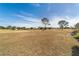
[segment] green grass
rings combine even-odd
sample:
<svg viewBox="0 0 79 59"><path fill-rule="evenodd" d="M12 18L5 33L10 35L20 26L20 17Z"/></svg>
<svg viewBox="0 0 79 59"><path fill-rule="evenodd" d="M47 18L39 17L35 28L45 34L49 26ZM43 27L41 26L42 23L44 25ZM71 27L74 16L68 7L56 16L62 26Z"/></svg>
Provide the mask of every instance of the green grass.
<svg viewBox="0 0 79 59"><path fill-rule="evenodd" d="M79 39L79 33L76 33L73 37L77 39Z"/></svg>

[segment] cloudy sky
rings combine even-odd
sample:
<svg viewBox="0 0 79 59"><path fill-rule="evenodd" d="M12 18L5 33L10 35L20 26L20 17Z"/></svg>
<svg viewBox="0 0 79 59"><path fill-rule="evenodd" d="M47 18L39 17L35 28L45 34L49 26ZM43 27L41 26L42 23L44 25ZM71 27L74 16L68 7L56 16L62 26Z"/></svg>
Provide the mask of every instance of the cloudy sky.
<svg viewBox="0 0 79 59"><path fill-rule="evenodd" d="M60 3L51 3L47 4L49 3L43 3L45 4L41 3L43 4L39 3L34 4L36 3L22 3L24 4L20 3L0 3L0 25L2 26L6 26L10 25L15 26L22 26L31 27L35 27L42 26L41 21L41 20L43 17L47 17L50 21L51 25L49 26L54 27L58 27L58 21L63 20L65 20L69 22L69 26L73 26L77 23L79 22L79 4L75 3L77 4Z"/></svg>

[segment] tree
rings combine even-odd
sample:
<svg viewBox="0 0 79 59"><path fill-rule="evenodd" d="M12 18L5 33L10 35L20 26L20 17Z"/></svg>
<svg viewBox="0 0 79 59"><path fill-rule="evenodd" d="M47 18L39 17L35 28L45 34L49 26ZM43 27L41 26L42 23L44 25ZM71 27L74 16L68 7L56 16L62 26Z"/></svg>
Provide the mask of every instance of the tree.
<svg viewBox="0 0 79 59"><path fill-rule="evenodd" d="M38 27L38 29L42 30L44 28L42 27Z"/></svg>
<svg viewBox="0 0 79 59"><path fill-rule="evenodd" d="M20 28L22 27L17 27L18 30L22 29Z"/></svg>
<svg viewBox="0 0 79 59"><path fill-rule="evenodd" d="M10 29L15 30L16 30L16 26L14 26Z"/></svg>
<svg viewBox="0 0 79 59"><path fill-rule="evenodd" d="M45 25L45 29L46 29L46 25L49 25L49 20L47 18L43 18L42 20L41 18L42 23Z"/></svg>
<svg viewBox="0 0 79 59"><path fill-rule="evenodd" d="M26 30L26 27L22 27L22 30Z"/></svg>
<svg viewBox="0 0 79 59"><path fill-rule="evenodd" d="M31 28L31 30L35 28L31 27L30 30Z"/></svg>
<svg viewBox="0 0 79 59"><path fill-rule="evenodd" d="M11 29L13 27L9 25L10 26L5 27L8 29Z"/></svg>
<svg viewBox="0 0 79 59"><path fill-rule="evenodd" d="M16 30L16 26L10 26L10 25L5 28L7 29Z"/></svg>
<svg viewBox="0 0 79 59"><path fill-rule="evenodd" d="M5 27L4 26L0 26L0 29L5 29Z"/></svg>
<svg viewBox="0 0 79 59"><path fill-rule="evenodd" d="M78 22L75 26L75 28L79 30L79 24Z"/></svg>
<svg viewBox="0 0 79 59"><path fill-rule="evenodd" d="M68 22L64 20L62 20L58 22L59 25L61 29L66 28L68 26Z"/></svg>

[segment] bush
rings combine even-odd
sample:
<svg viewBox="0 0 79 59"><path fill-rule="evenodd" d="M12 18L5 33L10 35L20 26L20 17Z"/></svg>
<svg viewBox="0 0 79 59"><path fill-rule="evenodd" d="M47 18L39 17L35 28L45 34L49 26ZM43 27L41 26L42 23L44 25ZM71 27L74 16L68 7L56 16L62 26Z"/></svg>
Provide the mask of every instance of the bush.
<svg viewBox="0 0 79 59"><path fill-rule="evenodd" d="M77 30L75 31L74 31L70 34L73 36L77 34L78 32L79 34L79 31Z"/></svg>
<svg viewBox="0 0 79 59"><path fill-rule="evenodd" d="M72 49L72 56L79 56L79 46L73 46Z"/></svg>
<svg viewBox="0 0 79 59"><path fill-rule="evenodd" d="M77 34L73 36L75 39L79 39L79 33L75 33Z"/></svg>

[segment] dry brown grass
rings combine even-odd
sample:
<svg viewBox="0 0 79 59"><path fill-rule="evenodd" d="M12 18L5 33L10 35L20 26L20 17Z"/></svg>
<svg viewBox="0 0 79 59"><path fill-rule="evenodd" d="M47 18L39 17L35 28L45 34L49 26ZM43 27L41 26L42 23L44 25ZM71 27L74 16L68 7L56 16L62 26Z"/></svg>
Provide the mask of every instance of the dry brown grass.
<svg viewBox="0 0 79 59"><path fill-rule="evenodd" d="M20 56L25 55L41 55L45 56L43 55L49 55L47 56L51 55L55 55L57 56L62 55L66 56L67 55L72 55L72 50L71 48L76 45L79 45L79 43L74 39L70 36L70 32L74 31L70 29L59 30L61 29L54 29L52 30L48 30L44 31L38 30L31 30L17 31L13 30L15 31L9 30L0 30L0 55L20 55L18 56L22 55Z"/></svg>

